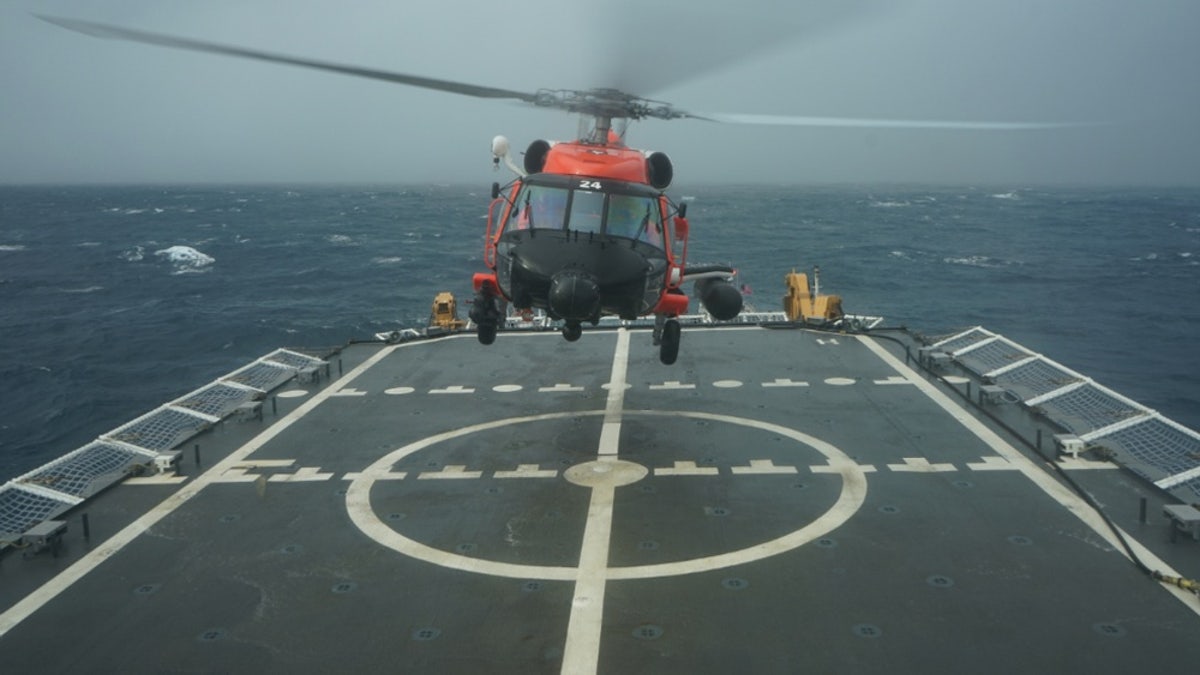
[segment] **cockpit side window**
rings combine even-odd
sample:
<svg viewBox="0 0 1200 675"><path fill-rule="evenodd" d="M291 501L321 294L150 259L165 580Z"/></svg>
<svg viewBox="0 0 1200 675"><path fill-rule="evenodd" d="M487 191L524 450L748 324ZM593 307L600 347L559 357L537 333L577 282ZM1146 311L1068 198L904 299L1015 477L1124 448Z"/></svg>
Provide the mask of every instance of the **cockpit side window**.
<svg viewBox="0 0 1200 675"><path fill-rule="evenodd" d="M564 223L569 192L564 188L535 185L526 185L518 196L514 211L516 215L516 229L540 228L545 229L562 229Z"/></svg>

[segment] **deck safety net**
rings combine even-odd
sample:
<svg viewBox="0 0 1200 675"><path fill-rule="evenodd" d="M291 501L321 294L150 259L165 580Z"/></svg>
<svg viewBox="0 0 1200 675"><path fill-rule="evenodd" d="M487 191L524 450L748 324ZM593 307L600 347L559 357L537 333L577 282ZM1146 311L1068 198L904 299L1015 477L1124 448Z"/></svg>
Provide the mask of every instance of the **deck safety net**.
<svg viewBox="0 0 1200 675"><path fill-rule="evenodd" d="M0 486L0 548L20 540L24 532L41 522L57 517L96 493L152 464L159 454L177 447L233 413L243 404L259 399L303 370L321 367L326 363L318 358L290 350L279 349L237 370L102 435L94 441Z"/></svg>
<svg viewBox="0 0 1200 675"><path fill-rule="evenodd" d="M1200 501L1200 435L1054 361L1035 353L1008 339L977 326L932 343L931 348L948 354L960 365L983 379L1002 387L1028 407L1039 411L1066 430L1076 435L1090 447L1105 448L1115 461L1189 504Z"/></svg>

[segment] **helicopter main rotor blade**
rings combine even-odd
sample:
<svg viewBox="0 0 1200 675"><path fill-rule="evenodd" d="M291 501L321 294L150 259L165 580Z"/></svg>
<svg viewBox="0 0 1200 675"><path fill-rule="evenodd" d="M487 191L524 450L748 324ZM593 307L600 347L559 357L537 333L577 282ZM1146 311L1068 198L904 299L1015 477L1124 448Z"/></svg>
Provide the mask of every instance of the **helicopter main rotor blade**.
<svg viewBox="0 0 1200 675"><path fill-rule="evenodd" d="M535 94L379 70L306 59L149 32L141 31L86 21L35 14L38 18L55 25L80 33L100 38L124 40L174 48L233 56L320 70L482 98L518 100L536 105L539 97Z"/></svg>
<svg viewBox="0 0 1200 675"><path fill-rule="evenodd" d="M986 121L916 120L881 119L751 114L699 113L684 113L684 117L721 123L780 126L800 126L834 128L969 130L1035 130L1083 126L1088 123L1056 122L1010 122Z"/></svg>

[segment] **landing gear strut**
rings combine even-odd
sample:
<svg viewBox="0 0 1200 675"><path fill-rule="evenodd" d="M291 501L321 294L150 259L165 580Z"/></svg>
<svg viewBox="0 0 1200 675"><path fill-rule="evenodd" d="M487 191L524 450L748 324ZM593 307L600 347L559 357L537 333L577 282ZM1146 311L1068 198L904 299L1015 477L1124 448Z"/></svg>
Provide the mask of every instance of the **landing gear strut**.
<svg viewBox="0 0 1200 675"><path fill-rule="evenodd" d="M654 343L660 347L660 361L666 365L671 365L676 361L678 354L681 338L681 327L677 319L668 318L664 315L657 315L656 320L656 325L653 333Z"/></svg>

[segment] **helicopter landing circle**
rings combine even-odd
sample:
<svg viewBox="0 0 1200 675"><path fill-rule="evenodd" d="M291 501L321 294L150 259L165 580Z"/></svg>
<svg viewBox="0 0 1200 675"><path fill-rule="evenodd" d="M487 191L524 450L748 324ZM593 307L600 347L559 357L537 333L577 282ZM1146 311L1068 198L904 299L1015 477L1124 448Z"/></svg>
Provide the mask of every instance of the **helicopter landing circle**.
<svg viewBox="0 0 1200 675"><path fill-rule="evenodd" d="M825 456L832 471L842 477L842 485L838 498L824 513L787 534L737 550L685 560L633 566L607 567L602 570L605 579L613 580L667 577L724 568L770 557L795 549L828 533L846 522L863 504L867 490L866 476L859 465L834 445L788 427L741 417L689 411L626 411L622 415L629 417L687 418L742 426L769 432L795 441ZM358 475L346 490L347 511L353 523L366 535L382 545L410 557L443 567L508 578L574 581L581 577L578 567L498 562L442 550L405 536L384 522L371 504L370 495L373 484L389 475L396 463L408 456L446 441L511 425L530 424L558 419L605 416L605 410L548 413L486 422L427 437L388 453ZM572 484L596 490L610 490L637 482L651 473L649 469L634 462L602 456L567 468L563 477Z"/></svg>

